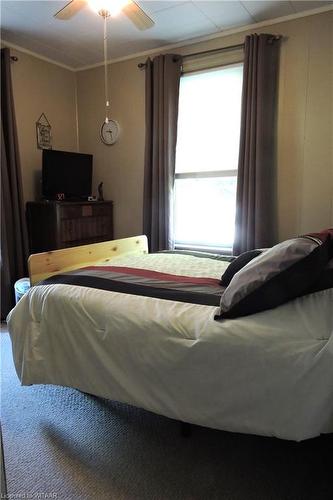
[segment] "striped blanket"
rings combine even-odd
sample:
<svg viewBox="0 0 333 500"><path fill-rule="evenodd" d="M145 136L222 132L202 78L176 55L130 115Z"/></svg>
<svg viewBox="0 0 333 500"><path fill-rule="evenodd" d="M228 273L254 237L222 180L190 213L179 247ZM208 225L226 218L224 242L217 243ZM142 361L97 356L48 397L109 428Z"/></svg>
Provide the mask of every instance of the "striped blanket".
<svg viewBox="0 0 333 500"><path fill-rule="evenodd" d="M128 267L106 266L89 266L77 270L55 275L39 283L40 285L57 284L64 284L81 286L122 293L152 297L161 299L207 305L215 306L219 306L221 297L224 289L220 284L220 280L213 278L184 276L154 271L146 269Z"/></svg>

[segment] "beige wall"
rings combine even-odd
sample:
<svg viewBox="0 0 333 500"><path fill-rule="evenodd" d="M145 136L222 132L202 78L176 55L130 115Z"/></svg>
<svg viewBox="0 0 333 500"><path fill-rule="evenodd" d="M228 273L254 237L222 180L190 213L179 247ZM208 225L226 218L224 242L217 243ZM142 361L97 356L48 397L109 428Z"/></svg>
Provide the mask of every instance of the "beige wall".
<svg viewBox="0 0 333 500"><path fill-rule="evenodd" d="M35 123L43 111L52 125L53 149L76 151L77 147L76 104L76 73L15 50L11 50L11 55L18 56L18 61L12 64L12 79L20 154L24 195L25 201L34 200L39 196L42 152L36 147L36 130Z"/></svg>
<svg viewBox="0 0 333 500"><path fill-rule="evenodd" d="M115 237L123 237L142 233L143 174L144 162L144 71L137 69L137 63L144 61L144 57L112 64L109 71L111 103L111 116L119 121L122 131L119 142L112 146L106 146L101 143L99 136L100 127L105 116L104 105L103 67L75 73L12 49L12 55L18 55L19 61L12 66L13 84L23 178L25 200L36 199L41 166L41 151L36 148L35 123L41 113L45 113L52 125L53 149L77 150L76 115L76 90L78 99L79 151L94 154L94 170L93 189L96 194L98 182L103 181L105 198L114 200L115 218ZM281 47L278 119L278 213L279 239L333 224L333 163L332 140L333 132L332 31L333 12L328 12L266 27L255 31L282 34L284 38ZM177 49L177 53L185 54L211 48L243 42L246 31L226 37Z"/></svg>
<svg viewBox="0 0 333 500"><path fill-rule="evenodd" d="M144 150L144 72L138 70L137 65L140 59L111 65L110 74L111 117L119 122L121 129L121 134L117 143L111 146L104 145L100 139L100 128L105 118L104 75L102 66L96 69L84 71L77 74L78 91L79 143L81 152L94 153L94 168L93 189L96 193L98 183L104 181L104 198L114 200L114 217L115 237L119 238L142 233L143 168Z"/></svg>
<svg viewBox="0 0 333 500"><path fill-rule="evenodd" d="M299 233L333 225L332 190L333 182L332 147L332 11L317 15L298 19L267 27L255 31L281 34L285 37L281 47L278 123L278 212L279 240ZM123 134L115 146L104 146L99 139L99 128L104 118L103 75L101 67L77 73L80 150L93 153L95 160L95 185L100 179L104 181L106 196L115 201L115 228L116 238L142 233L142 203L144 151L144 72L137 69L137 64L146 58L142 58L111 64L110 84L112 117L120 122ZM175 52L185 54L199 50L243 42L246 32L181 48Z"/></svg>
<svg viewBox="0 0 333 500"><path fill-rule="evenodd" d="M280 237L284 238L294 234L317 230L324 227L333 226L333 152L332 148L333 130L333 92L332 65L333 47L332 30L333 12L329 12L284 24L282 28L286 39L282 48L281 59L278 126L278 169L279 219Z"/></svg>

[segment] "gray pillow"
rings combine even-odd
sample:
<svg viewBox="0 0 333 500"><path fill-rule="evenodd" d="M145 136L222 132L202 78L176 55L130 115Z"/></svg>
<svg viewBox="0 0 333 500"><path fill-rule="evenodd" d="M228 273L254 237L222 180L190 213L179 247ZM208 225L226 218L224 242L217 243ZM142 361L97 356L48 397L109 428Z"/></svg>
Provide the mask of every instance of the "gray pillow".
<svg viewBox="0 0 333 500"><path fill-rule="evenodd" d="M311 288L317 283L329 261L333 250L333 229L326 232L318 233L287 240L274 246L252 260L236 273L221 297L220 312L214 319L234 318L248 315L273 308L297 297L311 292Z"/></svg>

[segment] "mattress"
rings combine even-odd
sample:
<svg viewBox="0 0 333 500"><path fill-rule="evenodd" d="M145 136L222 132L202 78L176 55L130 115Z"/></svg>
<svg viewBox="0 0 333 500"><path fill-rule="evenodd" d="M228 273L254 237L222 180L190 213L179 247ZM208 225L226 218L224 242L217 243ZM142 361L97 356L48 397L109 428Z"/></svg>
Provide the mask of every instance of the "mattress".
<svg viewBox="0 0 333 500"><path fill-rule="evenodd" d="M72 387L94 395L131 404L174 419L223 430L271 436L299 441L333 431L333 288L302 297L271 310L238 319L215 321L217 307L64 284L45 284L32 287L9 314L8 322L17 374L23 385L38 384L53 384ZM219 279L229 262L203 257L162 253L112 258L112 265L151 270L178 275Z"/></svg>

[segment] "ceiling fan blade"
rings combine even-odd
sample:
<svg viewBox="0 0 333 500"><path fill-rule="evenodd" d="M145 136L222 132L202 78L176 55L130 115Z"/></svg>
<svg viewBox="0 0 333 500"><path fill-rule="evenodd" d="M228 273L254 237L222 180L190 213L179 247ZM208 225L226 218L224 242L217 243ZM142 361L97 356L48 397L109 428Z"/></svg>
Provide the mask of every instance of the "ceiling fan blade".
<svg viewBox="0 0 333 500"><path fill-rule="evenodd" d="M134 0L132 0L126 5L122 8L123 13L130 19L137 28L141 30L145 30L150 28L154 26L154 22L141 8Z"/></svg>
<svg viewBox="0 0 333 500"><path fill-rule="evenodd" d="M55 18L61 20L67 20L74 16L77 13L87 4L86 0L72 0L54 15Z"/></svg>

